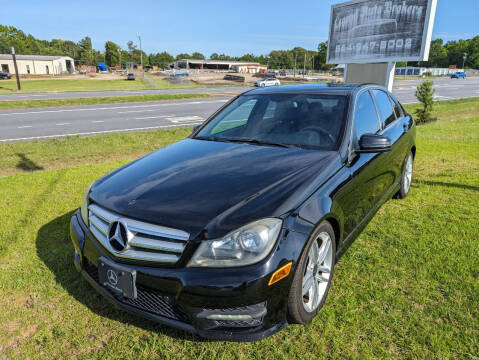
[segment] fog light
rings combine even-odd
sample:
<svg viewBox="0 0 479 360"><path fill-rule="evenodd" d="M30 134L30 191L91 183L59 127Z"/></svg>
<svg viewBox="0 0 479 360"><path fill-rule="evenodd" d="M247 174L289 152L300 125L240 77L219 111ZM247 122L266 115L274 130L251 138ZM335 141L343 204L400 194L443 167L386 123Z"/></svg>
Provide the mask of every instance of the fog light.
<svg viewBox="0 0 479 360"><path fill-rule="evenodd" d="M241 320L243 321L252 320L252 316L250 315L235 315L215 314L210 314L212 315L208 315L206 318L210 320Z"/></svg>
<svg viewBox="0 0 479 360"><path fill-rule="evenodd" d="M292 266L292 262L291 262L286 265L280 268L274 272L268 284L270 286L275 283L279 281L288 276L291 270Z"/></svg>

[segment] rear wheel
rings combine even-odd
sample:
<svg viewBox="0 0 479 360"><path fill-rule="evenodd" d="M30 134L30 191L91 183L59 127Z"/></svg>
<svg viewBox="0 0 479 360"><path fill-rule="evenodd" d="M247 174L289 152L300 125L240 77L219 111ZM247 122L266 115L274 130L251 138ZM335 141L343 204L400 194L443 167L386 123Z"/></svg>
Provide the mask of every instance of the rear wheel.
<svg viewBox="0 0 479 360"><path fill-rule="evenodd" d="M413 171L413 166L414 158L412 152L409 152L409 153L405 161L405 166L404 164L400 185L400 189L396 195L396 197L400 199L404 199L409 193L412 181Z"/></svg>
<svg viewBox="0 0 479 360"><path fill-rule="evenodd" d="M319 226L310 239L301 257L296 270L289 296L288 305L289 314L292 322L303 324L311 322L325 302L331 283L335 260L336 246L334 232L332 227L329 222L323 221Z"/></svg>

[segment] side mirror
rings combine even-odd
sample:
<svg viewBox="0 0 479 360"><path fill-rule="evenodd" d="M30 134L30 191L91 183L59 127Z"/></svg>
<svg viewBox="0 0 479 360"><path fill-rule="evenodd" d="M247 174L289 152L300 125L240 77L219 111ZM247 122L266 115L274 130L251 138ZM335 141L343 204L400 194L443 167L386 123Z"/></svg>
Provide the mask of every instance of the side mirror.
<svg viewBox="0 0 479 360"><path fill-rule="evenodd" d="M200 128L201 124L197 125L196 124L193 128L191 135L194 133Z"/></svg>
<svg viewBox="0 0 479 360"><path fill-rule="evenodd" d="M360 149L355 152L362 153L378 153L387 152L391 150L391 140L387 137L382 135L374 134L365 134L360 137L359 144Z"/></svg>

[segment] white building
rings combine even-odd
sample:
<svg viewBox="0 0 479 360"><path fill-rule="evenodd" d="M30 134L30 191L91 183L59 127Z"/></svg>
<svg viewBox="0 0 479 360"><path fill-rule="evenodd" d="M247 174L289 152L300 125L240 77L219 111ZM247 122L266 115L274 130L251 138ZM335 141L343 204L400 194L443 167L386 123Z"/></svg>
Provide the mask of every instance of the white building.
<svg viewBox="0 0 479 360"><path fill-rule="evenodd" d="M16 55L18 69L19 75L25 75L29 74L36 75L55 75L75 72L74 61L72 58L65 56L54 56L32 55ZM8 54L0 54L0 70L7 73L15 74L15 70L12 55Z"/></svg>
<svg viewBox="0 0 479 360"><path fill-rule="evenodd" d="M435 76L448 76L457 72L462 72L465 70L456 68L452 69L448 68L436 68L414 67L398 67L394 70L396 75L420 76L426 75Z"/></svg>
<svg viewBox="0 0 479 360"><path fill-rule="evenodd" d="M253 74L267 71L267 67L268 66L253 62L227 61L228 60L207 60L185 59L175 61L169 66L174 69L184 69L188 70L193 69L198 70L221 71L233 71L239 73L248 73Z"/></svg>

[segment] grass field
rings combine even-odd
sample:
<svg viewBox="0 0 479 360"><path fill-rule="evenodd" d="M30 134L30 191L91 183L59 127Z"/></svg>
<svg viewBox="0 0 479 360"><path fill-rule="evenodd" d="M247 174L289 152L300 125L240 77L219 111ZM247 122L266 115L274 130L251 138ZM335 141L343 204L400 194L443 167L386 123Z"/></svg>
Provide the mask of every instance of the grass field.
<svg viewBox="0 0 479 360"><path fill-rule="evenodd" d="M104 91L127 90L164 89L175 88L187 88L200 87L199 85L191 84L172 84L167 81L160 79L155 79L157 85L155 87L138 77L135 81L119 80L113 80L79 79L58 79L26 80L21 79L22 93L53 92L61 92ZM7 80L5 81L0 81L0 94L8 94L17 92L17 87L16 80Z"/></svg>
<svg viewBox="0 0 479 360"><path fill-rule="evenodd" d="M479 98L438 104L435 111L440 121L418 128L415 176L410 196L404 201L392 200L384 206L338 264L328 300L316 319L309 326L291 326L269 338L255 343L229 343L204 341L194 336L152 323L114 309L79 277L73 266L73 248L68 237L68 223L73 212L80 204L84 189L90 182L136 157L186 136L190 130L184 129L9 144L0 145L0 234L0 342L0 356L13 359L91 358L172 359L264 359L376 358L381 359L479 359L479 224Z"/></svg>

